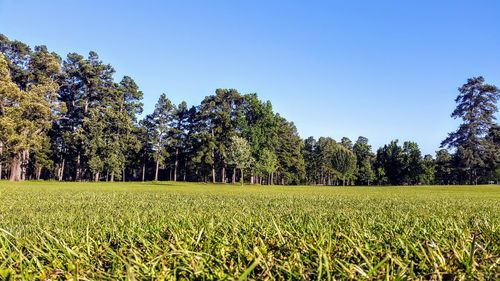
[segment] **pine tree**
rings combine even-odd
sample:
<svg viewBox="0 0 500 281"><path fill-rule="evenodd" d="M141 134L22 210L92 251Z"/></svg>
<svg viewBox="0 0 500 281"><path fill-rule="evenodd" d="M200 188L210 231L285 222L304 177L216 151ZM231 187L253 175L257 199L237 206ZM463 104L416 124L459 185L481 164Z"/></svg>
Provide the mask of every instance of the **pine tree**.
<svg viewBox="0 0 500 281"><path fill-rule="evenodd" d="M316 140L312 136L307 138L304 142L303 157L305 162L306 178L306 184L319 184L320 175L319 171L320 171L319 165L318 148L318 144Z"/></svg>
<svg viewBox="0 0 500 281"><path fill-rule="evenodd" d="M278 159L278 171L280 176L281 184L300 184L305 176L305 165L302 152L303 145L304 145L302 140L298 134L296 126L278 114L276 114L277 139L278 141L275 152Z"/></svg>
<svg viewBox="0 0 500 281"><path fill-rule="evenodd" d="M372 165L373 167L374 156L371 150L371 146L368 143L368 139L364 137L360 136L355 143L353 147L353 152L355 153L357 161L356 178L359 184L365 184L369 185L374 179L375 176Z"/></svg>
<svg viewBox="0 0 500 281"><path fill-rule="evenodd" d="M154 112L150 115L148 115L144 121L145 126L148 131L149 141L151 144L153 152L153 157L155 161L155 174L154 178L156 182L159 178L159 168L165 164L165 161L169 155L168 150L170 143L169 133L171 129L171 123L175 115L174 107L171 102L166 96L165 94L162 94L155 106Z"/></svg>
<svg viewBox="0 0 500 281"><path fill-rule="evenodd" d="M172 143L171 148L172 152L170 153L173 157L172 161L174 166L173 175L173 181L177 181L180 164L185 165L188 143L190 125L189 127L190 115L190 111L188 108L187 103L183 101L176 107L173 119L171 131L171 137ZM184 170L184 175L186 173ZM184 178L185 181L185 175Z"/></svg>
<svg viewBox="0 0 500 281"><path fill-rule="evenodd" d="M467 83L458 89L460 93L455 100L457 106L450 117L459 118L463 121L460 125L457 131L450 133L446 139L441 143L441 147L456 148L456 156L460 170L466 175L468 184L476 184L487 168L488 148L488 143L485 137L491 127L495 125L496 119L494 115L497 111L496 103L500 95L499 89L493 85L486 84L484 78L480 76L468 79Z"/></svg>
<svg viewBox="0 0 500 281"><path fill-rule="evenodd" d="M202 129L205 140L213 140L215 146L213 149L211 158L213 162L212 166L212 177L214 182L215 174L215 165L220 166L220 176L221 182L226 182L226 175L227 153L228 148L231 142L231 137L235 135L238 128L242 99L241 95L235 89L217 89L215 95L207 96L202 102L199 107L199 115L198 120L203 127ZM211 137L205 135L211 133Z"/></svg>

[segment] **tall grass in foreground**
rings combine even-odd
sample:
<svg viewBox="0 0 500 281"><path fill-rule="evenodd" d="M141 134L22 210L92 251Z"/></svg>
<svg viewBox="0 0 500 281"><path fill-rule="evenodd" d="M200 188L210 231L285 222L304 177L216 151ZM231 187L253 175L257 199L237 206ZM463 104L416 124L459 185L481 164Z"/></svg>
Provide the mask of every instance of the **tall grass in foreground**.
<svg viewBox="0 0 500 281"><path fill-rule="evenodd" d="M452 187L271 187L165 183L155 184L127 183L18 183L0 182L0 279L71 279L75 280L154 279L323 279L500 279L500 186Z"/></svg>

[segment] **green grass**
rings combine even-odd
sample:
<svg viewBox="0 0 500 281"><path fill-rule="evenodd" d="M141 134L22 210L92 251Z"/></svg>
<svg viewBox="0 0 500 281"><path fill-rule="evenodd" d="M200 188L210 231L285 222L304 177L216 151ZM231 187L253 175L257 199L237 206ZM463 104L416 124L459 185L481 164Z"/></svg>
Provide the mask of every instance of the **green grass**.
<svg viewBox="0 0 500 281"><path fill-rule="evenodd" d="M288 187L246 186L170 183L66 183L44 182L11 183L3 181L0 186L0 279L110 279L259 279L451 279L499 279L500 273L500 186L448 187Z"/></svg>

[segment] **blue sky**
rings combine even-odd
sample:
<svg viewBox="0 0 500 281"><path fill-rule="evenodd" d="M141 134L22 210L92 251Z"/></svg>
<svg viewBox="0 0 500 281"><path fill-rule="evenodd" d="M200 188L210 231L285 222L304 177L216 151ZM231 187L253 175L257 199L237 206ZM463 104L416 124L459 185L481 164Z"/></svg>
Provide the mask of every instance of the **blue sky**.
<svg viewBox="0 0 500 281"><path fill-rule="evenodd" d="M0 33L32 45L45 45L63 56L72 51L86 55L90 49L96 51L104 62L111 63L117 71L116 80L127 74L134 78L144 93L145 112L149 114L160 94L164 92L176 103L186 100L190 105L197 104L217 88L236 88L242 93L257 92L262 99L271 101L276 111L295 123L301 136L331 136L337 139L348 135L353 141L360 135L367 136L375 149L393 139L417 141L424 153L434 153L447 133L455 129L458 123L450 118L458 88L468 77L483 75L489 83L500 85L500 1L273 1L71 1L34 1L0 0Z"/></svg>

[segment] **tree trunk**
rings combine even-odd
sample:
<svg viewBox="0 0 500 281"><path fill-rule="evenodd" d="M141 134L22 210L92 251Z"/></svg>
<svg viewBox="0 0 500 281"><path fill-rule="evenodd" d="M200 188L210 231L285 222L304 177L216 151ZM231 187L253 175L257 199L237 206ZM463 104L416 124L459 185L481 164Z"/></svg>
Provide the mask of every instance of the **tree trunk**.
<svg viewBox="0 0 500 281"><path fill-rule="evenodd" d="M21 164L20 155L18 154L16 154L12 160L11 165L10 181L17 181L21 180Z"/></svg>
<svg viewBox="0 0 500 281"><path fill-rule="evenodd" d="M110 182L114 182L114 171L111 172Z"/></svg>
<svg viewBox="0 0 500 281"><path fill-rule="evenodd" d="M225 173L225 167L223 163L223 166L221 170L221 181L222 183L226 183L225 176L226 176Z"/></svg>
<svg viewBox="0 0 500 281"><path fill-rule="evenodd" d="M235 184L236 182L236 168L233 168L232 180L232 184Z"/></svg>
<svg viewBox="0 0 500 281"><path fill-rule="evenodd" d="M244 182L244 176L243 169L240 168L241 178L240 177L241 186L243 186Z"/></svg>
<svg viewBox="0 0 500 281"><path fill-rule="evenodd" d="M125 166L123 166L122 173L122 181L125 182L126 180L125 174L126 172Z"/></svg>
<svg viewBox="0 0 500 281"><path fill-rule="evenodd" d="M142 171L142 182L146 181L145 180L145 172L146 164L147 163L143 162Z"/></svg>
<svg viewBox="0 0 500 281"><path fill-rule="evenodd" d="M183 181L186 181L187 174L186 169L187 171L187 164L186 162L188 161L184 161L183 177Z"/></svg>
<svg viewBox="0 0 500 281"><path fill-rule="evenodd" d="M41 166L39 167L37 167L36 172L36 179L39 180L40 180L41 176L42 168Z"/></svg>
<svg viewBox="0 0 500 281"><path fill-rule="evenodd" d="M85 100L84 105L84 113L86 114L88 112L88 108L89 104L88 100Z"/></svg>
<svg viewBox="0 0 500 281"><path fill-rule="evenodd" d="M186 162L184 158L184 162L183 175L183 181L186 181L187 174L186 169L187 171L187 162L186 164L187 160Z"/></svg>
<svg viewBox="0 0 500 281"><path fill-rule="evenodd" d="M25 181L24 180L26 179L27 171L27 166L29 158L29 154L28 150L24 150L22 153L21 164L21 180Z"/></svg>
<svg viewBox="0 0 500 281"><path fill-rule="evenodd" d="M216 182L215 175L215 163L212 163L212 183L215 183ZM215 157L215 148L216 147L212 148L212 161L214 161ZM212 137L216 136L214 134L214 129L211 130Z"/></svg>
<svg viewBox="0 0 500 281"><path fill-rule="evenodd" d="M174 179L173 179L175 183L177 180L177 176L178 160L178 149L176 149L175 159L174 168Z"/></svg>
<svg viewBox="0 0 500 281"><path fill-rule="evenodd" d="M216 183L215 172L215 168L216 167L212 166L212 183Z"/></svg>
<svg viewBox="0 0 500 281"><path fill-rule="evenodd" d="M65 159L63 158L61 166L59 173L59 177L58 180L61 181L63 180L65 165Z"/></svg>
<svg viewBox="0 0 500 281"><path fill-rule="evenodd" d="M94 181L97 182L99 181L100 177L100 173L98 172L96 172L94 176Z"/></svg>
<svg viewBox="0 0 500 281"><path fill-rule="evenodd" d="M155 177L155 181L158 181L159 165L159 160L156 161Z"/></svg>
<svg viewBox="0 0 500 281"><path fill-rule="evenodd" d="M81 156L80 153L77 157L76 170L75 181L79 181L80 179L81 174L80 165L80 160Z"/></svg>

